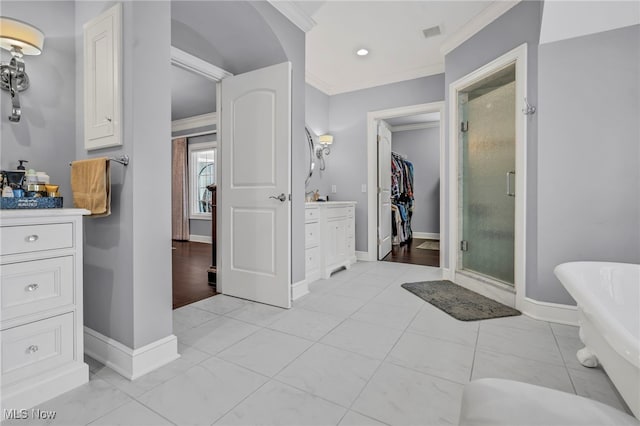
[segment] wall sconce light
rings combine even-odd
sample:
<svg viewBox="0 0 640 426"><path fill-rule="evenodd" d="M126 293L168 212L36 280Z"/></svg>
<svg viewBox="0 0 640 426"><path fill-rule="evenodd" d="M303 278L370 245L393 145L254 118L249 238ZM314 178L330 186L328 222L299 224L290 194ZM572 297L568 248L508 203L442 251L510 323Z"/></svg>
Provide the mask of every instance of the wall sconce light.
<svg viewBox="0 0 640 426"><path fill-rule="evenodd" d="M2 89L10 91L12 102L12 113L8 119L13 122L19 122L21 117L21 110L19 96L19 92L26 90L29 86L29 79L26 73L23 59L23 55L38 55L42 52L44 39L44 34L38 29L28 24L18 20L6 17L0 17L0 48L10 51L12 57L9 63L0 65L0 82Z"/></svg>
<svg viewBox="0 0 640 426"><path fill-rule="evenodd" d="M317 158L321 160L320 169L324 172L325 168L324 156L330 155L330 147L333 143L333 135L326 134L319 136L318 140L319 144L316 148L316 154Z"/></svg>

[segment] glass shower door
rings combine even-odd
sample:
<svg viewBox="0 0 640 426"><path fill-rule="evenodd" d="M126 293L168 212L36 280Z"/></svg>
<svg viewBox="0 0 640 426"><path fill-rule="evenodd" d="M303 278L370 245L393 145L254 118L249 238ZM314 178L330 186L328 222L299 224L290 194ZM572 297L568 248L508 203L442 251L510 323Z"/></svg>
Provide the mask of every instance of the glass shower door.
<svg viewBox="0 0 640 426"><path fill-rule="evenodd" d="M460 181L461 219L461 269L481 274L508 284L514 285L515 211L515 120L515 68L512 74L502 71L460 94L461 138L461 177Z"/></svg>

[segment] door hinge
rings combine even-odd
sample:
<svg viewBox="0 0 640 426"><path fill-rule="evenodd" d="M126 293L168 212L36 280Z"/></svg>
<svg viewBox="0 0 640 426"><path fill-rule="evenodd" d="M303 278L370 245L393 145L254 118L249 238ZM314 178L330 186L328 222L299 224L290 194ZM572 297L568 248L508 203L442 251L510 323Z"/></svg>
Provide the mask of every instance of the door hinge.
<svg viewBox="0 0 640 426"><path fill-rule="evenodd" d="M382 188L378 187L377 190L377 194L381 194L382 192Z"/></svg>
<svg viewBox="0 0 640 426"><path fill-rule="evenodd" d="M468 241L464 240L463 240L461 241L460 242L460 250L463 251L468 251Z"/></svg>
<svg viewBox="0 0 640 426"><path fill-rule="evenodd" d="M377 244L378 246L382 245L382 241L383 243L382 239L378 238L377 240Z"/></svg>
<svg viewBox="0 0 640 426"><path fill-rule="evenodd" d="M291 201L292 199L292 198L291 194L288 194L288 200Z"/></svg>
<svg viewBox="0 0 640 426"><path fill-rule="evenodd" d="M461 132L463 133L468 132L469 128L469 122L467 121L465 122L461 122L460 129Z"/></svg>

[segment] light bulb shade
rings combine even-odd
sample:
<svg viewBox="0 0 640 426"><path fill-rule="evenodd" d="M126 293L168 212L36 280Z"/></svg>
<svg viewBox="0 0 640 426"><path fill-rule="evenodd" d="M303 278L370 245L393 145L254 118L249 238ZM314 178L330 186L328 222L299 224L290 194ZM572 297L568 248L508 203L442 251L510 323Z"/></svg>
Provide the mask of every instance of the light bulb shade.
<svg viewBox="0 0 640 426"><path fill-rule="evenodd" d="M9 51L16 47L20 48L23 54L28 55L38 55L42 52L44 39L44 34L38 29L26 23L12 18L4 17L0 17L0 47Z"/></svg>
<svg viewBox="0 0 640 426"><path fill-rule="evenodd" d="M319 136L319 143L323 145L331 145L333 142L333 136L328 134L323 135Z"/></svg>

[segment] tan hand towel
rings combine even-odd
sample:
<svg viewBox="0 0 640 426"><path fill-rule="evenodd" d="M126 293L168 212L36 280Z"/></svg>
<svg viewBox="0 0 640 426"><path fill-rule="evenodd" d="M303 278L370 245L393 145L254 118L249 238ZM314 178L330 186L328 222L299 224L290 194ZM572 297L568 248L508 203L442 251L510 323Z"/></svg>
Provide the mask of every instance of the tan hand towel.
<svg viewBox="0 0 640 426"><path fill-rule="evenodd" d="M111 201L110 162L107 157L101 157L92 159L73 161L71 167L71 188L73 195L74 207L79 208L83 208L91 211L91 215L97 217L109 216L111 212Z"/></svg>

